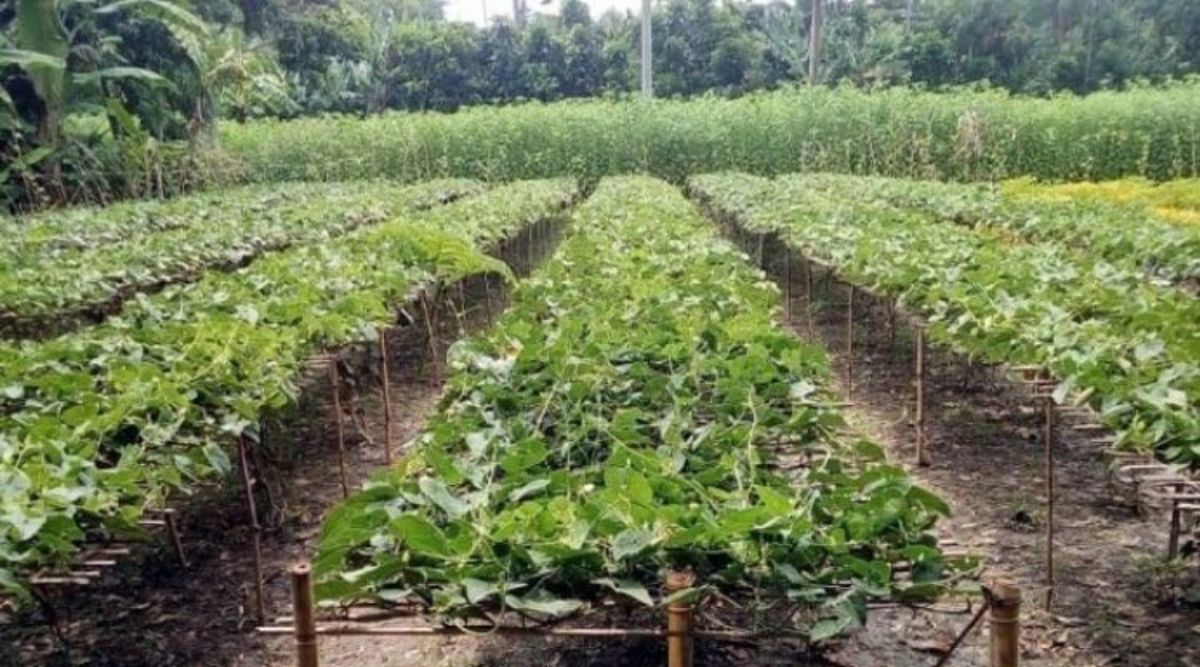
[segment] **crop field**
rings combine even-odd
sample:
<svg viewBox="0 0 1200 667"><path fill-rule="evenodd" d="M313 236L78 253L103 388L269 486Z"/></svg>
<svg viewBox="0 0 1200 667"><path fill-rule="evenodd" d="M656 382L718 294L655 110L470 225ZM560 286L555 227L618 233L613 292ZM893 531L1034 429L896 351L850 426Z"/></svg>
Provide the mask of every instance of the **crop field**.
<svg viewBox="0 0 1200 667"><path fill-rule="evenodd" d="M978 664L1011 646L1034 664L1189 664L1195 649L1200 476L1200 228L1180 217L1200 209L1193 180L1068 183L970 181L1040 171L988 143L973 167L916 128L930 101L912 91L877 97L833 89L811 100L828 119L909 109L913 134L893 125L871 164L830 142L815 156L798 126L770 151L771 135L788 125L787 92L657 106L641 131L603 137L628 109L617 101L569 104L552 120L535 105L409 121L325 119L226 131L250 184L162 200L43 212L0 220L9 243L0 251L0 635L12 664L56 665L74 649L102 664L297 664L332 646L321 665L437 664L429 639L471 648L463 664L662 664L662 651L707 665L792 664L921 665L935 655ZM1124 167L1070 172L1070 176L1194 176L1195 167L1147 148L1173 129L1165 122L1128 135L1091 134L1094 148L1141 140ZM1016 100L962 93L947 103L971 106L1020 135ZM1025 639L1010 644L981 620L1018 608ZM1194 85L1142 92L1150 106L1194 94ZM1081 101L1044 101L1052 119L1091 111ZM169 630L153 642L128 642L158 617ZM765 125L729 151L736 123ZM110 632L96 622L111 606L121 611ZM946 134L936 115L921 130Z"/></svg>
<svg viewBox="0 0 1200 667"><path fill-rule="evenodd" d="M499 108L475 107L452 114L386 114L365 119L328 117L222 125L223 159L212 165L210 178L219 182L264 182L391 177L405 182L451 176L490 180L570 175L589 181L611 174L648 173L678 183L695 174L733 169L767 176L802 171L824 171L924 179L989 180L1027 176L1050 181L1102 180L1133 176L1159 181L1200 176L1200 85L1190 82L1162 88L1047 99L1016 98L996 91L933 93L897 88L866 92L847 87L753 93L737 99L705 98L682 101L663 100L648 108L636 101L573 101L549 105L533 103Z"/></svg>
<svg viewBox="0 0 1200 667"><path fill-rule="evenodd" d="M553 215L573 197L574 185L566 181L516 183L423 212L380 216L378 222L325 243L270 254L237 273L210 272L194 283L176 286L129 303L109 322L37 343L9 343L2 347L4 396L2 417L4 502L0 579L11 594L28 596L25 577L45 564L67 559L85 537L133 531L143 511L161 502L167 491L182 491L201 479L232 469L225 449L229 440L246 434L263 411L284 406L295 398L301 365L315 352L366 338L393 319L393 309L417 287L481 272L507 273L508 268L475 249L505 237L532 220ZM479 190L473 183L436 182L391 192L388 203L444 199L447 193ZM327 211L331 219L353 214L334 208Z"/></svg>

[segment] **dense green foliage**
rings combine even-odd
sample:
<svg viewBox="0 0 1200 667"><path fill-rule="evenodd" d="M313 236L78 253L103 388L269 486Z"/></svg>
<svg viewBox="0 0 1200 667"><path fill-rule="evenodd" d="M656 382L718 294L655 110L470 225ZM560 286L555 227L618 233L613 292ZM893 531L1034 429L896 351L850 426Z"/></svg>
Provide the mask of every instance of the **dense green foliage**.
<svg viewBox="0 0 1200 667"><path fill-rule="evenodd" d="M670 186L643 177L604 180L572 218L569 235L554 257L517 291L513 303L493 331L460 344L451 354L454 372L439 410L396 467L381 473L326 520L316 561L318 596L328 600L416 601L450 617L481 617L506 609L539 619L562 617L609 598L631 606L655 604L666 571L691 569L701 589L717 588L752 605L782 598L816 610L810 632L821 639L863 621L869 599L924 599L942 592L947 569L930 529L946 506L885 460L875 444L842 440L823 354L784 331L773 319L779 292ZM788 624L792 615L777 612L767 623ZM784 475L777 464L798 461L793 474ZM893 567L900 560L913 566L909 575Z"/></svg>
<svg viewBox="0 0 1200 667"><path fill-rule="evenodd" d="M1200 467L1200 300L1181 290L1148 284L1139 267L1122 267L1053 242L1017 243L942 220L921 207L905 208L857 183L854 177L798 176L769 180L737 174L692 178L690 190L716 213L758 232L779 234L786 243L831 265L846 280L892 297L928 320L930 336L953 350L987 362L1047 367L1060 379L1055 398L1090 403L1125 446L1152 450L1165 461Z"/></svg>
<svg viewBox="0 0 1200 667"><path fill-rule="evenodd" d="M687 101L585 101L469 109L453 114L386 114L365 119L347 117L224 124L220 137L240 168L223 177L253 181L309 179L338 180L386 175L406 182L445 175L497 180L571 174L590 179L609 174L645 172L678 182L695 173L733 168L765 175L805 170L964 180L988 179L1027 174L1051 180L1098 179L1134 174L1158 180L1200 174L1200 83L1165 88L1041 100L1013 97L997 91L929 93L900 88L866 92L851 88L790 90L748 95L735 100L708 97Z"/></svg>
<svg viewBox="0 0 1200 667"><path fill-rule="evenodd" d="M477 251L515 233L532 221L556 215L575 194L574 182L558 180L514 184L427 211L392 217L322 244L310 244L267 255L238 272L209 272L201 280L127 303L123 313L107 323L40 343L0 344L0 591L23 595L22 579L40 567L67 559L85 535L100 536L136 532L135 521L147 507L159 506L172 491L189 489L195 481L229 471L225 448L235 436L256 436L258 419L267 412L287 408L297 398L299 374L312 354L345 344L372 340L378 327L389 325L413 290L485 271L508 275L505 265ZM415 186L414 199L462 186L453 182ZM385 190L385 201L397 195Z"/></svg>
<svg viewBox="0 0 1200 667"><path fill-rule="evenodd" d="M484 26L444 21L438 0L112 0L0 0L0 209L36 209L46 205L177 194L208 183L218 118L289 117L334 112L361 114L389 110L454 110L463 106L603 96L625 98L634 90L639 59L636 16L612 12L593 18L581 0L548 3L532 16L523 0L516 20L498 19ZM852 85L867 90L906 84L930 89L984 83L1027 95L1123 88L1136 81L1160 82L1196 74L1200 55L1200 5L1192 0L820 0L824 15L817 81L808 81L811 2L754 4L744 1L670 0L656 4L653 15L655 88L660 96L736 95L803 82ZM1093 163L1108 157L1083 149L1080 169L1017 169L1011 159L1004 174L1109 175ZM1131 169L1125 157L1115 173L1161 176L1189 172ZM963 117L963 130L974 132L973 119ZM1082 132L1073 128L1061 141L1075 140ZM874 115L871 126L889 121Z"/></svg>
<svg viewBox="0 0 1200 667"><path fill-rule="evenodd" d="M218 0L202 10L215 22L235 25L274 43L293 87L298 112L451 109L471 103L556 99L627 93L637 89L639 16L613 11L594 18L581 0L552 2L539 13L506 17L482 27L440 20L440 6L428 0ZM1087 91L1124 84L1136 78L1157 79L1197 72L1200 65L1200 6L1190 0L904 0L823 0L822 46L818 72L819 81L875 86L914 83L933 87L986 81L1016 92ZM712 0L668 0L655 4L653 16L655 89L664 96L694 95L708 91L735 93L807 80L812 2L716 2Z"/></svg>
<svg viewBox="0 0 1200 667"><path fill-rule="evenodd" d="M78 200L103 202L114 196L162 195L186 187L194 166L190 158L211 136L221 106L235 118L292 107L273 59L233 27L216 31L178 0L115 0L109 4L84 0L5 0L0 3L0 203L32 207ZM170 140L189 139L190 146L170 144Z"/></svg>
<svg viewBox="0 0 1200 667"><path fill-rule="evenodd" d="M1200 287L1200 227L1183 227L1161 219L1138 203L1122 204L1087 198L1069 198L1049 201L1033 198L1006 196L991 186L884 178L845 179L839 176L829 176L827 184L815 175L810 181L828 189L836 188L845 198L887 202L902 210L917 210L935 218L975 226L986 233L1001 230L1011 232L1028 241L1054 241L1110 261L1143 271L1153 279L1192 288Z"/></svg>
<svg viewBox="0 0 1200 667"><path fill-rule="evenodd" d="M480 185L474 181L439 183L433 190L369 181L348 183L315 185L306 183L236 189L163 201L133 202L100 209L81 209L45 214L8 226L12 241L0 255L0 334L46 335L71 326L72 314L99 316L147 289L196 278L213 268L235 268L266 252L304 243L328 241L358 227L394 217L478 190Z"/></svg>

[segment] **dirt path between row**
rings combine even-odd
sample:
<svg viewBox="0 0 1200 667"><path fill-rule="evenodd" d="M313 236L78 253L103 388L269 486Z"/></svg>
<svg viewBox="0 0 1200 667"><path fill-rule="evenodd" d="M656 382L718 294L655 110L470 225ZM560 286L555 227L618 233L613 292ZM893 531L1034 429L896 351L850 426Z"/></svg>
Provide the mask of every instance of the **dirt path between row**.
<svg viewBox="0 0 1200 667"><path fill-rule="evenodd" d="M893 341L889 334L887 306L858 291L855 299L852 407L846 413L853 428L885 445L892 460L906 466L917 481L945 499L954 513L940 528L941 543L949 550L978 554L985 564L985 579L998 576L1014 580L1024 592L1022 663L1034 667L1067 666L1191 667L1200 665L1200 608L1183 600L1198 582L1196 564L1172 567L1164 563L1167 536L1167 519L1159 512L1140 513L1109 484L1102 444L1064 424L1056 430L1056 584L1053 605L1045 609L1045 517L1043 417L1027 394L993 369L977 367L933 348L930 353L927 429L933 461L930 467L912 466L915 439L913 375L915 352L914 333L900 326ZM868 627L833 653L836 660L852 667L931 665L969 619L968 615L884 610L873 615ZM830 351L840 390L846 395L848 288L814 270L813 318L809 324L799 263L793 273L793 331ZM948 665L987 665L987 629L972 634Z"/></svg>

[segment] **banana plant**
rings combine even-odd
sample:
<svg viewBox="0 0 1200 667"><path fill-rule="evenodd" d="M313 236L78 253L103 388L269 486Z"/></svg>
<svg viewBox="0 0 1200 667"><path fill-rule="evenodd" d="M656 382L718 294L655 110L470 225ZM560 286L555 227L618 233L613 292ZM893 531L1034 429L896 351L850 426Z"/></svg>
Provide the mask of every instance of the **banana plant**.
<svg viewBox="0 0 1200 667"><path fill-rule="evenodd" d="M36 132L32 143L43 160L48 160L53 180L59 180L58 150L64 142L64 124L68 116L79 110L104 111L115 94L108 82L138 81L167 89L172 85L158 73L128 64L113 47L113 42L104 30L106 17L115 15L159 22L167 27L188 52L189 43L201 44L209 28L203 21L181 6L167 0L122 0L98 6L91 0L16 0L14 19L0 39L0 70L15 72L29 81L36 96ZM21 112L30 113L29 108L18 106L0 78L0 129L16 130L22 123ZM33 152L27 150L25 164Z"/></svg>

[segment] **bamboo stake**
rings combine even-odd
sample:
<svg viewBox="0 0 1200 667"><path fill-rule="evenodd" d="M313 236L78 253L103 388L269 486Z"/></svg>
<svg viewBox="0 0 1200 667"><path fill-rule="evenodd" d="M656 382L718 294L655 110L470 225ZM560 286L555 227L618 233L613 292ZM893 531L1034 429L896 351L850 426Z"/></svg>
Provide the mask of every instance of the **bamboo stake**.
<svg viewBox="0 0 1200 667"><path fill-rule="evenodd" d="M791 324L793 317L792 288L792 273L791 250L785 247L785 287L786 315L788 323Z"/></svg>
<svg viewBox="0 0 1200 667"><path fill-rule="evenodd" d="M185 569L190 566L185 553L175 517L173 512L168 511L164 515L166 525L173 549L181 565Z"/></svg>
<svg viewBox="0 0 1200 667"><path fill-rule="evenodd" d="M262 566L261 527L259 521L254 495L254 481L250 471L246 440L242 437L238 439L239 458L243 484L245 492L249 519L252 532L253 570L255 593L255 610L258 618L266 620L264 585Z"/></svg>
<svg viewBox="0 0 1200 667"><path fill-rule="evenodd" d="M925 414L926 386L925 332L923 327L916 326L916 342L915 391L916 459L919 466L929 466L930 462L926 446Z"/></svg>
<svg viewBox="0 0 1200 667"><path fill-rule="evenodd" d="M429 350L431 355L431 362L434 364L436 372L440 367L438 345L436 332L435 332L428 303L427 291L423 288L420 292L419 300L421 305L426 326Z"/></svg>
<svg viewBox="0 0 1200 667"><path fill-rule="evenodd" d="M669 638L673 636L682 636L728 642L745 642L760 639L805 639L809 635L793 632L779 632L763 633L729 630L707 630L695 629L673 633L661 628L569 628L517 626L497 626L484 624L440 626L419 625L399 626L386 625L373 627L365 623L343 622L344 623L317 625L315 631L316 636L460 636L473 634L485 634L501 636L544 637L571 637L596 639ZM295 627L273 626L262 626L255 629L260 634L269 636L286 635L295 635ZM288 617L289 621L295 621L294 617Z"/></svg>
<svg viewBox="0 0 1200 667"><path fill-rule="evenodd" d="M1179 544L1182 527L1182 518L1181 499L1178 497L1172 497L1171 503L1170 528L1168 550L1168 560L1173 560L1178 557L1179 549ZM1176 494L1182 494L1185 490L1183 484L1176 484L1172 487Z"/></svg>
<svg viewBox="0 0 1200 667"><path fill-rule="evenodd" d="M812 265L811 261L806 259L804 263L805 303L809 335L810 339L815 335L813 307L813 288Z"/></svg>
<svg viewBox="0 0 1200 667"><path fill-rule="evenodd" d="M532 233L530 227L526 227L524 235L525 239L525 256L526 258L525 273L528 274L532 272L534 264L532 242Z"/></svg>
<svg viewBox="0 0 1200 667"><path fill-rule="evenodd" d="M383 406L385 432L384 437L384 461L389 467L392 463L392 438L393 432L389 369L389 356L387 342L387 329L383 328L379 330L379 348L381 364L381 395Z"/></svg>
<svg viewBox="0 0 1200 667"><path fill-rule="evenodd" d="M990 631L990 667L1018 667L1019 663L1020 612L1021 600L1021 591L1010 582L998 580L985 590L991 612L989 617Z"/></svg>
<svg viewBox="0 0 1200 667"><path fill-rule="evenodd" d="M299 564L292 567L290 572L292 583L294 619L294 631L298 667L319 667L319 658L311 577L311 567L307 564Z"/></svg>
<svg viewBox="0 0 1200 667"><path fill-rule="evenodd" d="M667 606L667 646L668 652L667 667L693 667L694 640L692 635L693 627L693 605L689 602L675 602ZM691 572L668 572L665 588L668 595L673 594L691 587L695 579Z"/></svg>
<svg viewBox="0 0 1200 667"><path fill-rule="evenodd" d="M340 482L344 498L349 498L349 486L346 467L343 417L340 393L340 376L337 366L336 358L330 358L328 366L332 400L335 420L335 434Z"/></svg>
<svg viewBox="0 0 1200 667"><path fill-rule="evenodd" d="M846 394L848 399L852 398L853 391L854 351L854 303L855 289L852 284L848 284L849 291L847 305L846 330Z"/></svg>
<svg viewBox="0 0 1200 667"><path fill-rule="evenodd" d="M485 309L488 325L491 326L493 319L493 297L491 285L491 273L484 273L483 277L485 292Z"/></svg>
<svg viewBox="0 0 1200 667"><path fill-rule="evenodd" d="M984 603L978 610L964 628L955 638L946 651L937 662L934 667L944 667L952 658L956 651L963 641L974 629L982 619L983 615L988 611L990 604Z"/></svg>
<svg viewBox="0 0 1200 667"><path fill-rule="evenodd" d="M1044 399L1045 426L1044 441L1045 453L1045 491L1047 499L1046 512L1047 510L1045 533L1045 560L1046 608L1049 609L1053 601L1054 587L1054 525L1055 493L1054 460L1053 452L1054 446L1054 400L1050 395Z"/></svg>
<svg viewBox="0 0 1200 667"><path fill-rule="evenodd" d="M889 307L888 312L888 321L887 325L888 329L889 347L894 349L896 340L896 300L888 298L888 303Z"/></svg>

